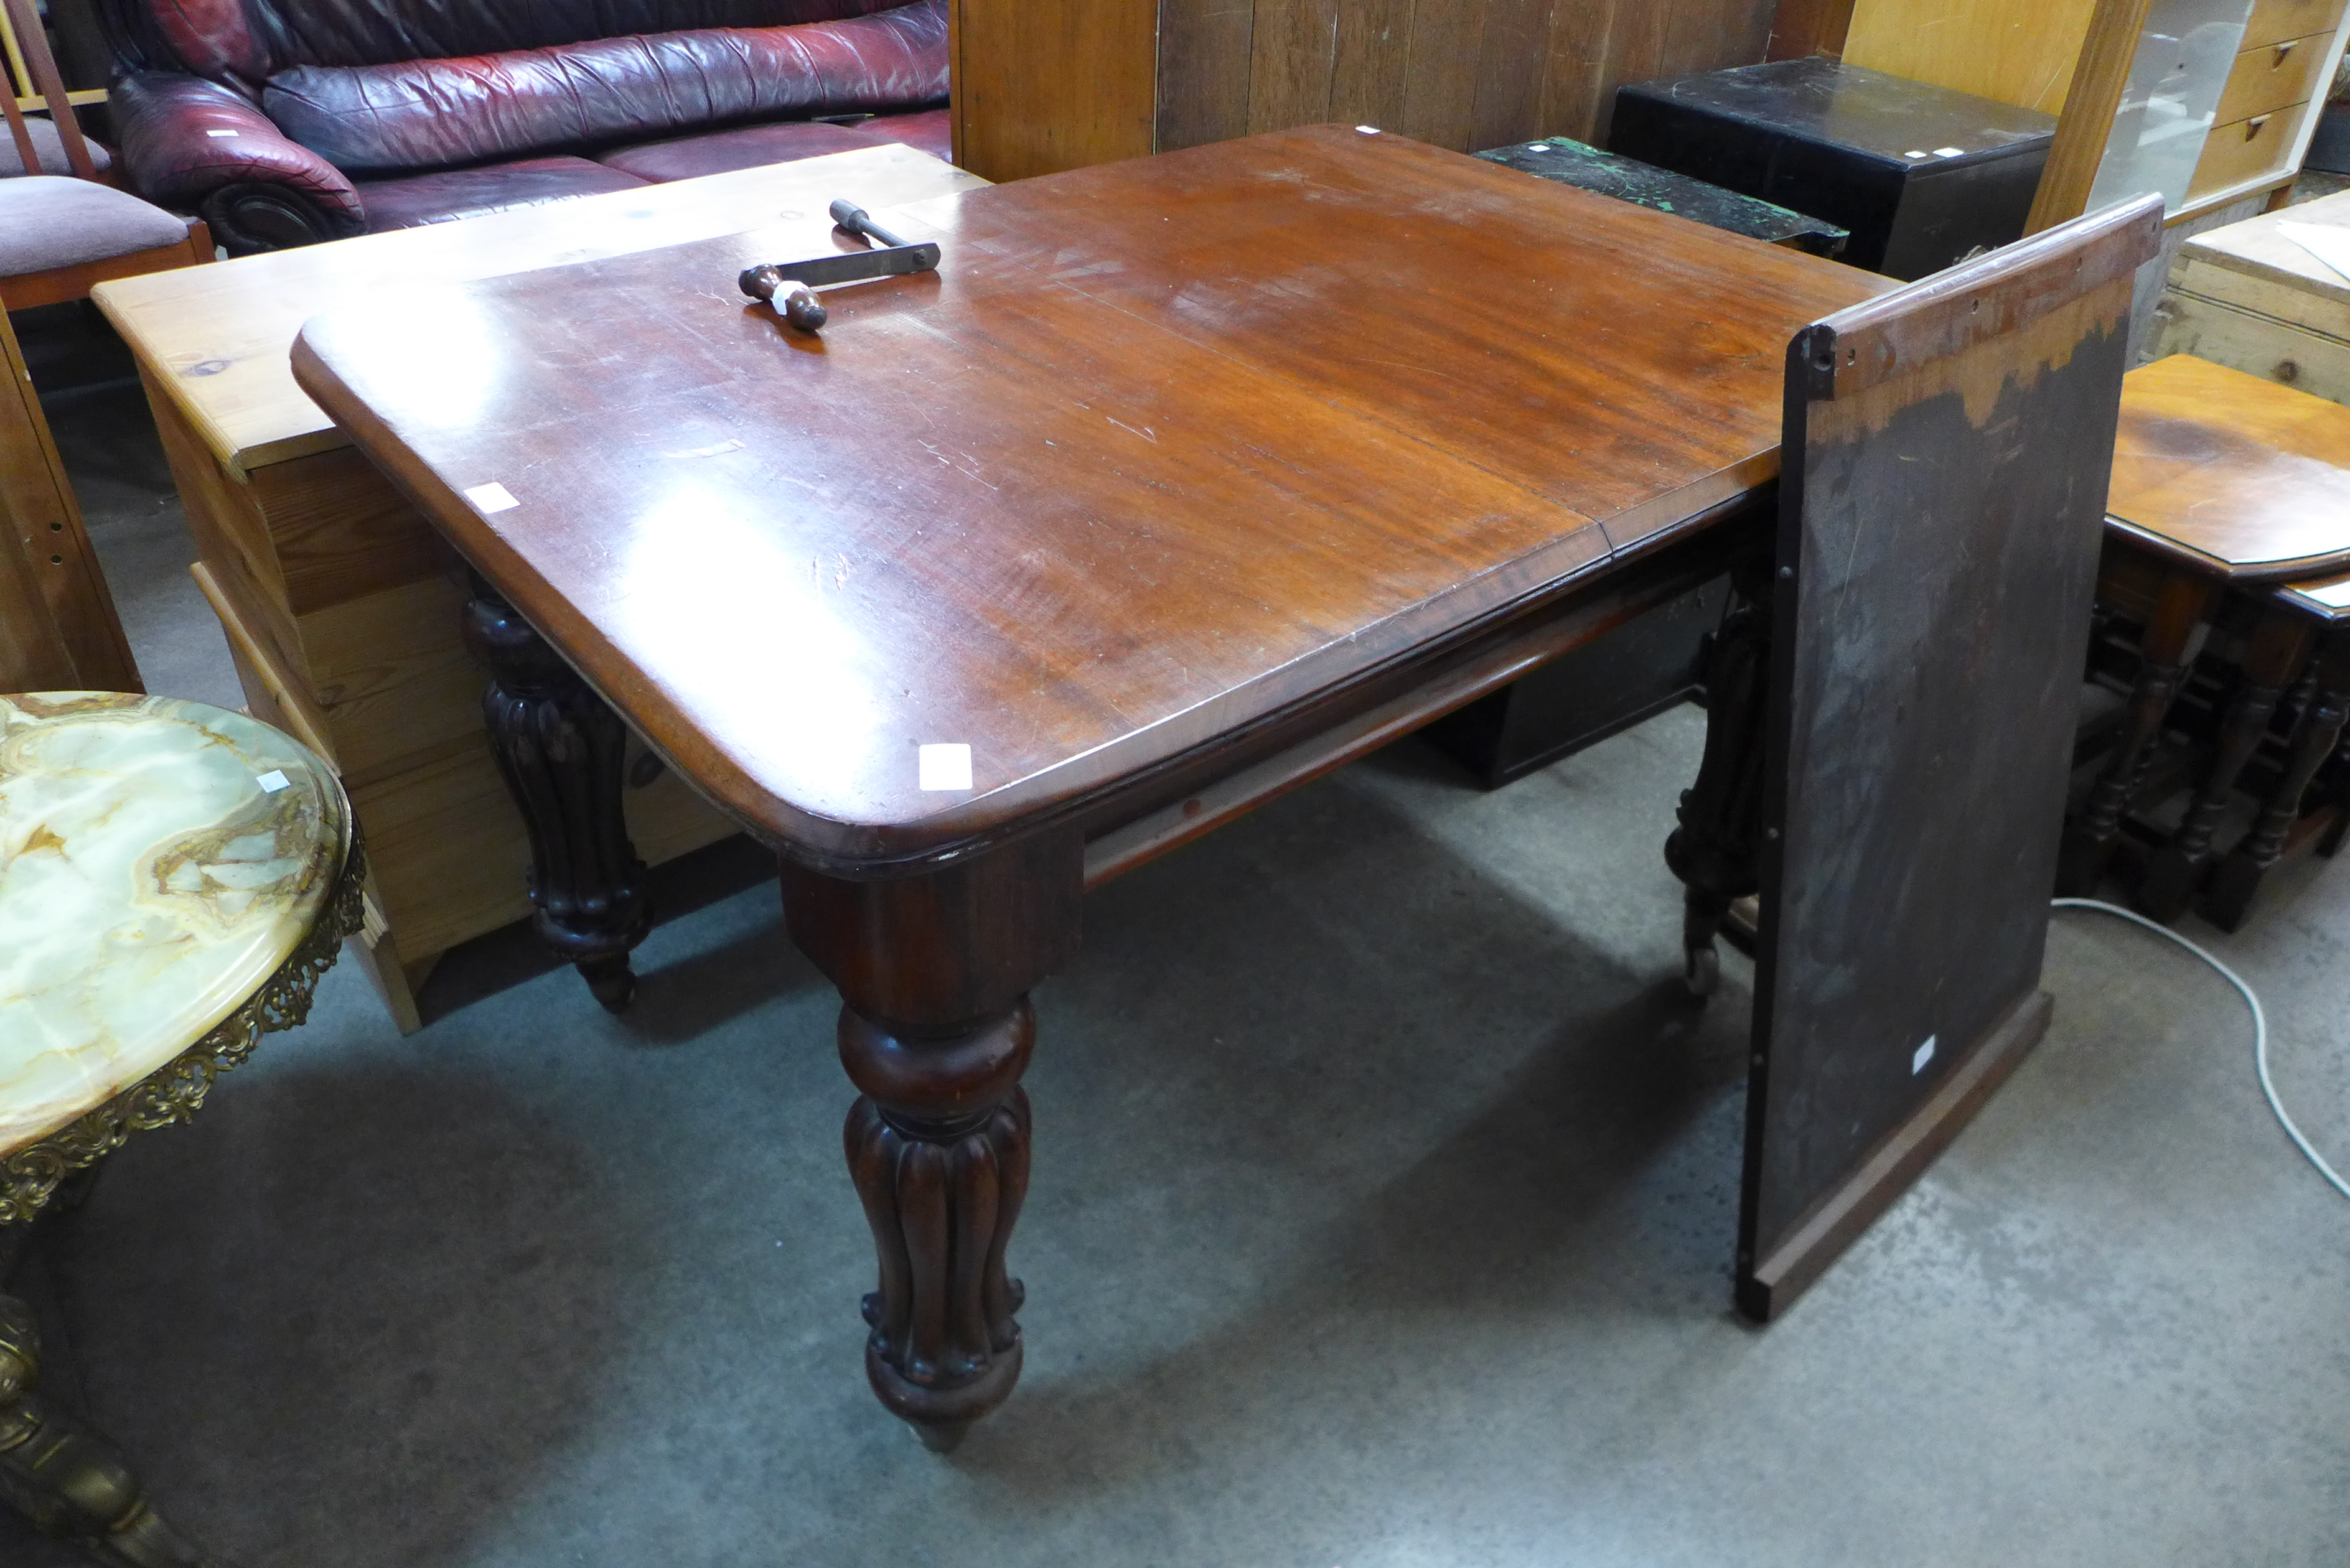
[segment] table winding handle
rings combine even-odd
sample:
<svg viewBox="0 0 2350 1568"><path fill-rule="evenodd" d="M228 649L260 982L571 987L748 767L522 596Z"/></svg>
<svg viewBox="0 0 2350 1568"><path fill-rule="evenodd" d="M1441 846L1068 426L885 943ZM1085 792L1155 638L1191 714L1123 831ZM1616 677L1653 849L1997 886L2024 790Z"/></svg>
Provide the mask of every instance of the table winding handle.
<svg viewBox="0 0 2350 1568"><path fill-rule="evenodd" d="M802 282L785 276L779 268L770 264L745 269L738 281L744 295L773 305L790 325L803 331L815 332L821 328L828 317L828 311L814 290Z"/></svg>
<svg viewBox="0 0 2350 1568"><path fill-rule="evenodd" d="M904 247L910 243L877 224L865 210L845 199L835 199L828 207L829 214L839 227L847 232L890 247Z"/></svg>

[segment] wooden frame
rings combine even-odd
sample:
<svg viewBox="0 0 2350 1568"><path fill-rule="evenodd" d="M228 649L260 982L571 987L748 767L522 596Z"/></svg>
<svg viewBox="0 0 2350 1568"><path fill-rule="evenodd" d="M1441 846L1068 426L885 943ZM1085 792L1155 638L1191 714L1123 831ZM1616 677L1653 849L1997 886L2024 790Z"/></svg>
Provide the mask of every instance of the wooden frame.
<svg viewBox="0 0 2350 1568"><path fill-rule="evenodd" d="M99 283L213 262L215 250L206 224L200 219L189 219L187 239L178 243L39 273L0 277L0 308L16 310L86 298Z"/></svg>
<svg viewBox="0 0 2350 1568"><path fill-rule="evenodd" d="M40 171L22 120L23 109L45 105L57 127L72 172L78 177L94 180L99 177L73 109L77 99L66 88L30 0L0 0L0 42L5 42L7 61L15 80L33 90L29 94L0 93L0 104L27 174Z"/></svg>
<svg viewBox="0 0 2350 1568"><path fill-rule="evenodd" d="M144 689L14 331L0 312L0 353L9 387L0 393L0 691L92 690L139 692Z"/></svg>
<svg viewBox="0 0 2350 1568"><path fill-rule="evenodd" d="M2127 84L2150 8L2146 0L1784 0L1776 17L1768 56L1772 60L1817 55L2059 115L2057 136L2025 233L2033 234L2085 212ZM2273 114L2296 114L2288 153L2270 155L2257 172L2190 194L2165 223L2178 224L2222 206L2290 185L2307 150L2327 81L2350 39L2350 6L2335 12L2324 59L2306 74L2317 85L2306 103L2277 108ZM2266 47L2291 35L2267 36L2261 23L2314 0L2271 0L2256 10L2245 53ZM2267 115L2228 120L2222 113L2226 125L2255 125ZM2288 18L2273 25L2294 28L2306 23Z"/></svg>
<svg viewBox="0 0 2350 1568"><path fill-rule="evenodd" d="M17 30L5 8L0 10L0 51L4 51L12 80L9 95L19 110L40 108L49 101L37 84L31 64L19 40ZM108 101L108 90L102 88L66 91L64 100L75 107L86 107ZM14 84L21 84L33 90L21 93L14 92Z"/></svg>
<svg viewBox="0 0 2350 1568"><path fill-rule="evenodd" d="M2076 62L2047 168L2025 231L2030 234L2078 215L2086 209L2133 66L2150 5L2149 0L2099 0ZM2325 87L2350 40L2350 5L2335 15L2324 58L2313 73L2318 85L2311 99L2272 111L2296 115L2288 154L2272 155L2257 171L2200 192L2190 188L2183 203L2166 217L2166 225L2178 225L2237 202L2291 187L2314 132ZM2210 138L2241 124L2257 129L2272 116L2264 114L2211 128ZM2264 38L2249 46L2247 53L2278 41ZM2215 149L2207 141L2206 163Z"/></svg>

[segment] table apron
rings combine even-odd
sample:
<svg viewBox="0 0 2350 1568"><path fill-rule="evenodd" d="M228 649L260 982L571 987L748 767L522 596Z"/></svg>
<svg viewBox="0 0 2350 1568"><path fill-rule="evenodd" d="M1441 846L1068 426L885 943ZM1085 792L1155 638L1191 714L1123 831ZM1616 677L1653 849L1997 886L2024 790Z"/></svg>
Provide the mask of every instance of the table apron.
<svg viewBox="0 0 2350 1568"><path fill-rule="evenodd" d="M1667 546L1592 574L1588 579L1461 640L1390 665L1335 693L1321 693L1236 735L1229 735L1115 787L1115 793L1084 804L1085 886L1092 889L1448 714L1729 570L1739 559L1770 551L1775 517L1775 486L1768 486L1721 509L1722 516Z"/></svg>

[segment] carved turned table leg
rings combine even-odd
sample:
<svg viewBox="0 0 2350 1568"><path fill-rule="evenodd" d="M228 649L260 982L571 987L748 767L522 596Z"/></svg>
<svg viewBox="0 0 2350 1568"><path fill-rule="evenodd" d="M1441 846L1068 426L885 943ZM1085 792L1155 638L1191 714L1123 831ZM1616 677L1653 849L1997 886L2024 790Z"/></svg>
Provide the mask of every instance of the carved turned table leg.
<svg viewBox="0 0 2350 1568"><path fill-rule="evenodd" d="M2240 928L2263 878L2281 857L2286 837L2300 815L2303 798L2314 777L2338 743L2350 713L2350 638L2337 632L2331 638L2314 670L2314 693L2300 715L2284 770L2251 828L2215 871L2200 903L2200 911L2216 925L2231 931Z"/></svg>
<svg viewBox="0 0 2350 1568"><path fill-rule="evenodd" d="M493 671L483 706L494 753L527 829L532 856L529 887L537 933L558 956L575 964L601 1005L616 1012L626 1007L636 987L629 956L651 925L651 906L642 886L645 871L628 836L622 794L626 729L619 718L515 609L477 576L463 625L467 645Z"/></svg>
<svg viewBox="0 0 2350 1568"><path fill-rule="evenodd" d="M884 1406L911 1425L927 1446L944 1452L1010 1394L1022 1366L1021 1286L1006 1273L1005 1249L1027 1185L1030 1114L1020 1083L1035 1033L1027 992L1077 949L1083 846L1075 835L1055 831L918 876L870 882L839 879L786 863L781 879L792 938L842 992L838 1049L859 1095L844 1128L848 1166L876 1241L879 1288L865 1299L868 1377Z"/></svg>
<svg viewBox="0 0 2350 1568"><path fill-rule="evenodd" d="M1734 575L1732 601L1708 649L1705 670L1707 735L1697 780L1679 800L1677 828L1664 846L1668 866L1685 885L1684 939L1685 980L1694 994L1708 995L1719 982L1715 936L1731 903L1759 888L1758 849L1762 801L1771 616L1771 564L1764 558Z"/></svg>
<svg viewBox="0 0 2350 1568"><path fill-rule="evenodd" d="M2095 891L2118 838L2121 820L2151 758L2153 747L2186 670L2190 653L2219 590L2214 582L2184 571L2172 571L2166 579L2142 639L2140 670L2126 709L2117 746L2075 820L2066 826L2058 874L2058 892L2064 896L2089 896Z"/></svg>
<svg viewBox="0 0 2350 1568"><path fill-rule="evenodd" d="M2264 735L2285 687L2300 670L2311 637L2306 618L2282 607L2270 607L2255 626L2242 660L2239 682L2230 699L2206 778L2171 838L2149 858L2136 900L2140 911L2166 922L2184 913L2210 862L2212 838L2241 774Z"/></svg>
<svg viewBox="0 0 2350 1568"><path fill-rule="evenodd" d="M36 1392L40 1345L30 1309L16 1298L0 1293L0 1496L29 1517L44 1532L77 1542L102 1563L123 1568L216 1568L213 1561L176 1532L149 1506L137 1477L109 1443Z"/></svg>

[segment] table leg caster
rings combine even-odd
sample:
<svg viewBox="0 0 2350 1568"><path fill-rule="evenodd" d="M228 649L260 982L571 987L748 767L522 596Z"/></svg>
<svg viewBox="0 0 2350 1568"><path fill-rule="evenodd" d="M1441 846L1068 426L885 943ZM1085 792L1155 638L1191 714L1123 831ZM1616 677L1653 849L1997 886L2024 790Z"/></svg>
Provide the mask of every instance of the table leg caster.
<svg viewBox="0 0 2350 1568"><path fill-rule="evenodd" d="M1684 985L1691 996L1700 999L1709 998L1717 991L1720 981L1720 958L1717 950L1710 944L1706 947L1689 949L1685 953Z"/></svg>

